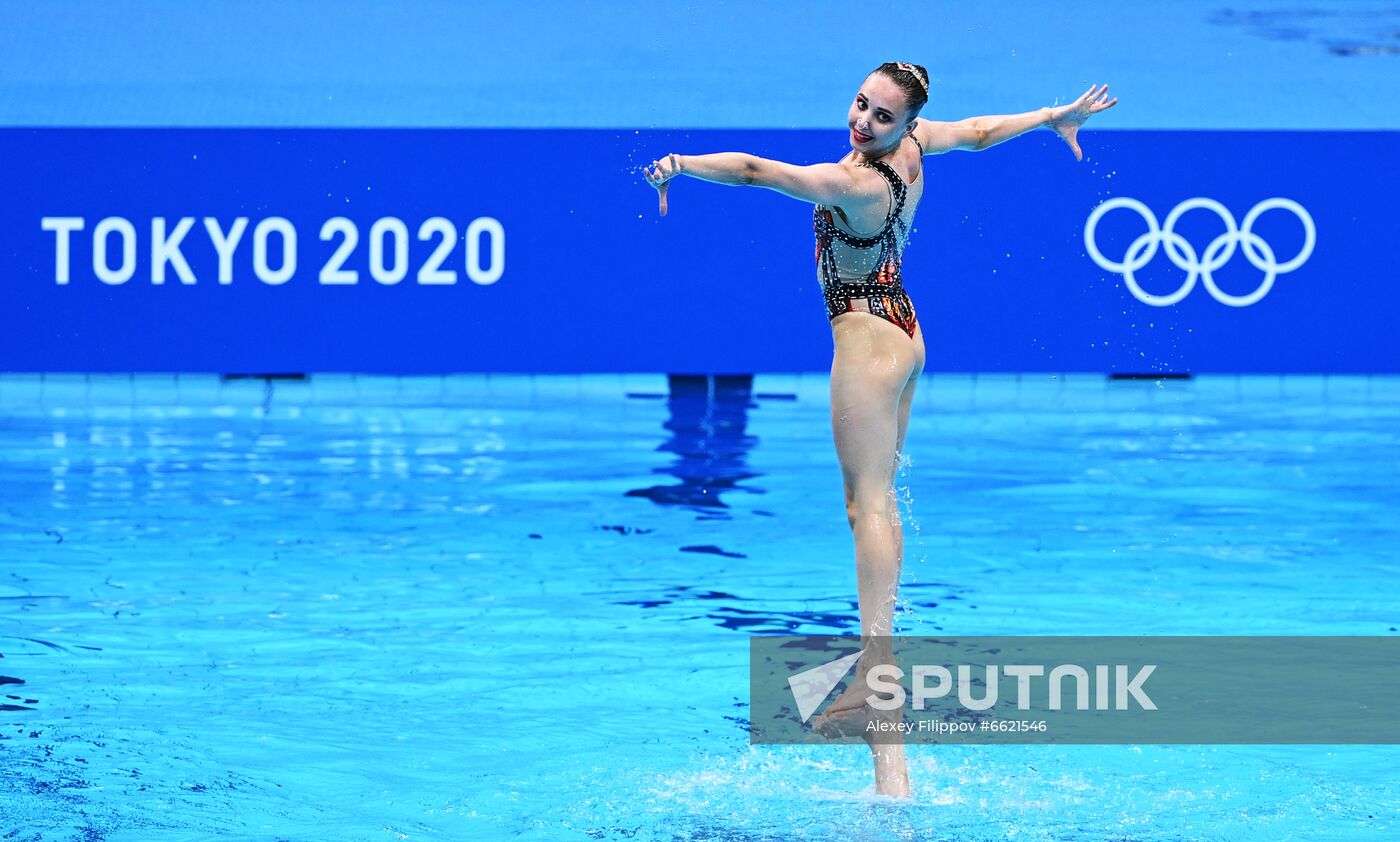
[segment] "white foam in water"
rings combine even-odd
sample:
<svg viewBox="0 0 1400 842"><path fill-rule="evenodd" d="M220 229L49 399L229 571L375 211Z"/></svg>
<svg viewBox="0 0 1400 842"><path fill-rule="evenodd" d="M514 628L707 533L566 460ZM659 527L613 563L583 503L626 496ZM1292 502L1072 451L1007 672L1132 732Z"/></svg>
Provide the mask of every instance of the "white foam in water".
<svg viewBox="0 0 1400 842"><path fill-rule="evenodd" d="M1368 794L1327 784L1323 769L1308 769L1320 755L1313 747L1290 752L1299 764L1266 765L1259 776L1242 775L1278 747L1150 746L909 746L908 753L913 790L908 800L875 795L868 751L864 746L792 747L748 746L731 755L695 754L684 768L663 772L641 772L611 781L606 813L596 810L604 802L592 799L571 807L567 826L614 839L610 818L653 816L656 823L628 824L616 838L720 840L766 838L801 839L926 839L933 835L961 840L1115 840L1119 842L1164 842L1187 839L1277 840L1312 822L1319 811L1356 811L1356 799L1371 799L1370 816L1396 805L1394 786L1377 782ZM1366 838L1343 834L1335 838Z"/></svg>

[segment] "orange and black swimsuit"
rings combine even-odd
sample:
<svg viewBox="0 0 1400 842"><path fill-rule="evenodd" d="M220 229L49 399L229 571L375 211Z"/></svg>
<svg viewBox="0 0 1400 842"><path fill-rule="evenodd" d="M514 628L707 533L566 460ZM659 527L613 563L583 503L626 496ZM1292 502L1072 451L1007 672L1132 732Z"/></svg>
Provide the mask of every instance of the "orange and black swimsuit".
<svg viewBox="0 0 1400 842"><path fill-rule="evenodd" d="M906 224L901 215L908 189L902 179L889 164L878 160L859 166L869 166L881 174L889 184L892 200L890 212L879 232L872 237L858 237L839 228L834 223L831 209L819 204L814 208L814 229L816 237L816 259L829 321L844 312L857 312L851 302L864 298L871 313L892 322L912 338L917 324L914 308L902 285L901 268L903 246L907 238ZM881 248L874 268L862 279L854 282L841 280L833 245L834 239L853 249Z"/></svg>

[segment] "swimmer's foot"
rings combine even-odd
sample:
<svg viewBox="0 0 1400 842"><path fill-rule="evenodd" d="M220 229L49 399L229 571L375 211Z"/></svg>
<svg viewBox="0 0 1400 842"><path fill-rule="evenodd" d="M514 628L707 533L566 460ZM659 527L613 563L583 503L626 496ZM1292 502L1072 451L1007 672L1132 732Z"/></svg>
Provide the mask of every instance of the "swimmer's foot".
<svg viewBox="0 0 1400 842"><path fill-rule="evenodd" d="M869 732L869 724L874 718L872 709L863 703L858 707L839 710L829 709L813 718L812 725L814 731L824 737L831 739L846 737L866 737Z"/></svg>
<svg viewBox="0 0 1400 842"><path fill-rule="evenodd" d="M901 737L880 739L882 732L870 729L870 723L880 721L895 721L901 718L901 711L878 711L862 700L853 707L839 707L839 697L833 705L812 720L814 731L827 738L860 737L866 742L873 755L876 794L898 798L910 798L911 792L908 770Z"/></svg>
<svg viewBox="0 0 1400 842"><path fill-rule="evenodd" d="M870 693L863 680L856 680L822 712L812 719L812 728L819 734L828 738L859 736L870 740L872 733L868 725L873 721L893 721L902 717L902 711L880 711L871 706L865 699Z"/></svg>

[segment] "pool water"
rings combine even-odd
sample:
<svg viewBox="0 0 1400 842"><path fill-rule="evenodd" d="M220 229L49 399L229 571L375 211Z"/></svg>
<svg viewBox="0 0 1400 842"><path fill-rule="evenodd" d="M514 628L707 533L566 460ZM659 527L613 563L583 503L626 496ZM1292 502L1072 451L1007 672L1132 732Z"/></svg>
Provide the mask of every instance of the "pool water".
<svg viewBox="0 0 1400 842"><path fill-rule="evenodd" d="M913 797L904 803L872 795L869 751L861 746L749 746L746 727L749 635L858 633L852 550L832 443L823 375L372 378L321 375L294 382L182 376L0 377L0 762L0 838L24 840L368 839L899 840L1377 840L1400 833L1400 750L1393 746L910 746ZM1110 381L1098 376L932 376L921 381L899 480L907 540L898 633L977 635L1390 635L1400 626L1400 378L1203 377L1188 381Z"/></svg>

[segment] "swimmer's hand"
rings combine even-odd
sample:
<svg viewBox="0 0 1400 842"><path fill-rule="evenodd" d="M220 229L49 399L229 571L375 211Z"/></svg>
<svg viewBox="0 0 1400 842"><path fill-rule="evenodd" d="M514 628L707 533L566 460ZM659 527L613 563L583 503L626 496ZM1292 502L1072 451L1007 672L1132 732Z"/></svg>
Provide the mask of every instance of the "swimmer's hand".
<svg viewBox="0 0 1400 842"><path fill-rule="evenodd" d="M1077 141L1077 133L1080 126L1092 115L1111 107L1117 103L1117 98L1107 100L1108 85L1094 85L1074 102L1069 104L1050 109L1051 114L1048 126L1068 144L1078 160L1083 161L1083 153Z"/></svg>
<svg viewBox="0 0 1400 842"><path fill-rule="evenodd" d="M659 191L659 211L661 216L665 216L668 210L667 197L667 183L681 172L681 156L675 153L671 153L664 158L653 162L651 167L643 169L649 183Z"/></svg>

